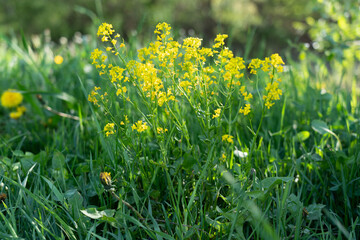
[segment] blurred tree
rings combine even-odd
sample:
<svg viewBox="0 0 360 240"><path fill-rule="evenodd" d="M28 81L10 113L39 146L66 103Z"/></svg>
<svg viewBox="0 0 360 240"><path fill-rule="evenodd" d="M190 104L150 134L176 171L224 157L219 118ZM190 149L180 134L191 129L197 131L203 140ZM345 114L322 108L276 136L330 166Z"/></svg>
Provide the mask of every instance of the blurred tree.
<svg viewBox="0 0 360 240"><path fill-rule="evenodd" d="M24 0L9 1L5 0L0 0L1 7L0 12L0 33L19 33L21 29L27 34L39 34L45 29L50 29L54 39L64 36L70 37L77 31L85 33L89 32L94 23L97 24L101 21L111 22L120 33L134 34L136 30L141 32L141 36L150 36L156 24L161 21L169 22L175 29L183 29L187 36L195 31L197 35L206 39L211 39L219 32L231 34L233 44L242 45L246 40L246 33L249 28L257 27L255 41L265 41L267 45L274 47L283 46L286 38L295 36L296 33L292 26L293 22L304 20L310 13L315 0L180 0L134 0L130 1L122 0L36 0L32 1Z"/></svg>

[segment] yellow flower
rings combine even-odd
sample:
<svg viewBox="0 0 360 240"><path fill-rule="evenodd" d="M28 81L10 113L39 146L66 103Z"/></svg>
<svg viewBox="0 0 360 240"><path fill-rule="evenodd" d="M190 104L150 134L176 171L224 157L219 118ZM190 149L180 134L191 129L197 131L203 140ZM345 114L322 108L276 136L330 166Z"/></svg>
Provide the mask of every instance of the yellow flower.
<svg viewBox="0 0 360 240"><path fill-rule="evenodd" d="M223 153L220 159L220 160L224 162L225 161L227 156L225 155L227 154Z"/></svg>
<svg viewBox="0 0 360 240"><path fill-rule="evenodd" d="M105 133L107 137L110 135L115 134L116 132L115 128L114 130L114 126L115 124L113 123L107 123L105 127L104 128Z"/></svg>
<svg viewBox="0 0 360 240"><path fill-rule="evenodd" d="M230 143L233 143L233 136L229 135L225 134L227 135L223 135L222 137L222 141Z"/></svg>
<svg viewBox="0 0 360 240"><path fill-rule="evenodd" d="M91 53L91 57L89 57L93 60L92 64L98 64L97 60L100 59L100 58L103 53L103 51L102 51L97 48L92 52Z"/></svg>
<svg viewBox="0 0 360 240"><path fill-rule="evenodd" d="M119 88L116 93L117 96L121 94L123 94L127 92L127 90L126 86Z"/></svg>
<svg viewBox="0 0 360 240"><path fill-rule="evenodd" d="M280 54L274 53L276 54L272 54L270 58L271 58L271 64L272 64L274 68L276 68L278 72L282 72L283 71L283 67L284 63L282 59L279 55Z"/></svg>
<svg viewBox="0 0 360 240"><path fill-rule="evenodd" d="M114 32L112 24L102 23L99 27L98 29L97 36L102 36L106 37L102 39L102 41L107 41L107 36L112 35Z"/></svg>
<svg viewBox="0 0 360 240"><path fill-rule="evenodd" d="M63 63L63 57L59 55L58 55L54 57L54 62L59 65Z"/></svg>
<svg viewBox="0 0 360 240"><path fill-rule="evenodd" d="M250 112L251 107L250 104L245 104L245 105L244 109L243 107L240 108L239 113L243 113L244 115L245 116L249 114Z"/></svg>
<svg viewBox="0 0 360 240"><path fill-rule="evenodd" d="M111 186L112 182L111 175L111 173L107 172L101 172L100 175L100 179L101 183L105 186Z"/></svg>
<svg viewBox="0 0 360 240"><path fill-rule="evenodd" d="M166 38L166 36L170 35L170 31L171 29L170 25L165 22L161 23L160 23L156 26L156 30L153 32L156 34L158 34L157 40L160 41Z"/></svg>
<svg viewBox="0 0 360 240"><path fill-rule="evenodd" d="M213 114L212 118L218 118L219 117L221 112L221 108L216 109L214 112L216 113L214 114Z"/></svg>
<svg viewBox="0 0 360 240"><path fill-rule="evenodd" d="M252 59L248 67L250 70L251 68L250 73L253 74L257 74L257 73L256 69L260 68L261 64L263 64L263 61L257 58L256 59Z"/></svg>
<svg viewBox="0 0 360 240"><path fill-rule="evenodd" d="M280 95L282 95L282 91L283 90L279 89L279 83L275 81L272 83L268 83L266 88L264 89L267 91L267 95L265 96L263 96L263 98L265 101L265 105L269 110L274 104L274 102L272 101L278 100L280 99Z"/></svg>
<svg viewBox="0 0 360 240"><path fill-rule="evenodd" d="M165 128L164 130L162 127L158 127L157 129L157 133L160 134L162 134L168 131L169 130Z"/></svg>
<svg viewBox="0 0 360 240"><path fill-rule="evenodd" d="M214 41L216 43L213 46L213 48L219 48L223 46L224 46L225 43L224 40L229 37L228 36L227 34L218 34Z"/></svg>
<svg viewBox="0 0 360 240"><path fill-rule="evenodd" d="M15 119L16 119L20 118L23 114L22 112L14 111L16 112L11 112L10 114L10 118Z"/></svg>
<svg viewBox="0 0 360 240"><path fill-rule="evenodd" d="M132 130L137 130L138 132L142 132L148 129L147 123L145 121L144 124L141 120L132 125Z"/></svg>
<svg viewBox="0 0 360 240"><path fill-rule="evenodd" d="M27 110L26 107L22 106L18 106L20 107L17 107L17 112L19 112L23 113Z"/></svg>
<svg viewBox="0 0 360 240"><path fill-rule="evenodd" d="M9 89L2 94L1 99L1 104L3 107L10 108L18 106L23 100L23 96L21 93L14 91L16 90Z"/></svg>

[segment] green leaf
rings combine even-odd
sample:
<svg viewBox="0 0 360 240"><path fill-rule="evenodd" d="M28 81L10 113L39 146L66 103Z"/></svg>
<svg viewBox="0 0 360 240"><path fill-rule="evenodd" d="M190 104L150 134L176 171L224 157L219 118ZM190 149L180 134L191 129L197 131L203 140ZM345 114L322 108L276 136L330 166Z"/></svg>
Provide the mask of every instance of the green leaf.
<svg viewBox="0 0 360 240"><path fill-rule="evenodd" d="M193 167L193 165L197 163L197 161L191 154L187 152L186 154L185 152L183 159L183 163L182 165L185 170L191 171Z"/></svg>
<svg viewBox="0 0 360 240"><path fill-rule="evenodd" d="M311 124L313 130L323 135L327 133L331 134L332 135L336 138L338 142L337 144L340 150L342 150L342 145L340 139L335 133L330 130L326 123L320 120L313 120Z"/></svg>
<svg viewBox="0 0 360 240"><path fill-rule="evenodd" d="M14 151L13 152L13 156L22 157L24 156L24 152L20 150L16 150Z"/></svg>
<svg viewBox="0 0 360 240"><path fill-rule="evenodd" d="M33 161L38 163L42 166L46 166L47 162L50 159L47 157L47 153L45 151L41 151L33 157Z"/></svg>
<svg viewBox="0 0 360 240"><path fill-rule="evenodd" d="M260 190L253 190L255 191L247 192L246 195L254 199L263 199L265 195L265 192Z"/></svg>
<svg viewBox="0 0 360 240"><path fill-rule="evenodd" d="M29 51L29 47L27 43L25 35L22 29L20 30L22 42L23 46L26 51Z"/></svg>
<svg viewBox="0 0 360 240"><path fill-rule="evenodd" d="M293 214L297 214L302 207L303 209L303 205L298 196L294 195L295 194L290 194L286 201L287 201L287 207L289 211Z"/></svg>
<svg viewBox="0 0 360 240"><path fill-rule="evenodd" d="M62 169L62 168L65 164L65 156L59 151L55 151L53 155L52 162L52 168L55 169Z"/></svg>
<svg viewBox="0 0 360 240"><path fill-rule="evenodd" d="M322 204L312 204L310 205L306 208L309 214L308 214L307 218L310 220L319 220L322 215L321 210L322 212L322 209L326 206Z"/></svg>
<svg viewBox="0 0 360 240"><path fill-rule="evenodd" d="M115 210L110 209L102 211L99 211L95 208L87 208L89 209L81 210L80 210L83 214L92 219L98 219L103 217L104 216L110 218L114 215L115 211Z"/></svg>
<svg viewBox="0 0 360 240"><path fill-rule="evenodd" d="M55 97L62 100L73 104L76 103L77 103L77 99L74 97L65 92L62 92L58 94L55 94Z"/></svg>
<svg viewBox="0 0 360 240"><path fill-rule="evenodd" d="M42 176L42 177L49 186L52 193L53 192L55 196L57 201L63 202L64 200L64 196L51 181L46 178Z"/></svg>
<svg viewBox="0 0 360 240"><path fill-rule="evenodd" d="M297 133L295 137L295 140L297 140L301 142L305 141L306 140L310 137L310 132L308 131L302 131L298 133Z"/></svg>
<svg viewBox="0 0 360 240"><path fill-rule="evenodd" d="M276 185L282 184L284 182L294 181L292 180L295 178L291 177L270 177L262 180L260 186L268 190L275 186Z"/></svg>
<svg viewBox="0 0 360 240"><path fill-rule="evenodd" d="M312 126L313 130L321 134L322 135L326 134L327 133L332 132L329 129L329 128L326 123L320 120L313 120L311 123L311 128Z"/></svg>

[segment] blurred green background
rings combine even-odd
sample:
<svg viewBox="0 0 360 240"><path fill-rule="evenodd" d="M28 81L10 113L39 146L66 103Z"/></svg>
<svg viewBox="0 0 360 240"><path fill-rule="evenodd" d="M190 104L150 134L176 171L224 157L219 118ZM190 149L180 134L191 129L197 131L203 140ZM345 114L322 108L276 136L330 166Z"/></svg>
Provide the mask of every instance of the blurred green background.
<svg viewBox="0 0 360 240"><path fill-rule="evenodd" d="M52 40L58 43L62 39L71 39L79 33L95 36L97 26L102 22L112 23L114 27L126 40L135 39L136 44L142 44L153 38L153 31L157 23L165 21L173 27L173 33L177 39L192 36L203 38L206 46L219 33L229 33L228 46L245 57L257 57L261 58L274 52L285 53L290 45L297 54L305 48L315 50L328 58L340 60L352 58L360 59L359 45L360 35L360 0L349 0L345 1L335 0L130 0L18 0L14 1L6 0L0 0L0 36L17 37L23 33L28 39L35 35L41 35L46 30L50 30Z"/></svg>
<svg viewBox="0 0 360 240"><path fill-rule="evenodd" d="M295 42L308 39L304 26L306 17L316 14L316 0L183 0L68 0L18 0L14 1L0 0L1 7L0 12L0 34L19 36L22 31L28 37L34 34L41 34L45 29L49 29L53 40L57 41L62 37L71 38L76 31L84 34L93 33L96 25L103 21L112 23L117 31L121 33L126 40L131 37L146 38L151 36L155 25L159 22L165 21L171 24L175 30L174 35L185 36L194 35L209 40L213 39L217 33L228 33L230 37L230 45L241 48L248 39L252 40L262 54L264 49L271 50L282 49L289 39Z"/></svg>

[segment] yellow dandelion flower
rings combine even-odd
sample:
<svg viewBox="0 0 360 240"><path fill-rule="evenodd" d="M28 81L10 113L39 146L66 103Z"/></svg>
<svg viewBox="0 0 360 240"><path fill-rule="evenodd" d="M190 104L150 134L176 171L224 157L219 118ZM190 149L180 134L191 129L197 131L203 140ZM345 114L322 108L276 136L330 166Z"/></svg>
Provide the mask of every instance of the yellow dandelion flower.
<svg viewBox="0 0 360 240"><path fill-rule="evenodd" d="M18 106L23 100L23 96L21 93L14 91L16 90L9 89L4 92L1 97L1 105L6 108L10 108Z"/></svg>
<svg viewBox="0 0 360 240"><path fill-rule="evenodd" d="M101 183L105 186L110 186L112 184L111 173L107 172L101 172L100 175L100 179Z"/></svg>
<svg viewBox="0 0 360 240"><path fill-rule="evenodd" d="M54 60L55 64L59 65L63 63L63 59L64 60L62 56L58 55L54 57Z"/></svg>
<svg viewBox="0 0 360 240"><path fill-rule="evenodd" d="M10 118L15 119L19 119L23 114L23 112L14 111L16 112L11 112L10 114Z"/></svg>
<svg viewBox="0 0 360 240"><path fill-rule="evenodd" d="M23 106L19 106L21 107L17 107L16 109L17 110L10 113L10 118L14 119L18 119L19 118L23 115L26 110L27 109Z"/></svg>

